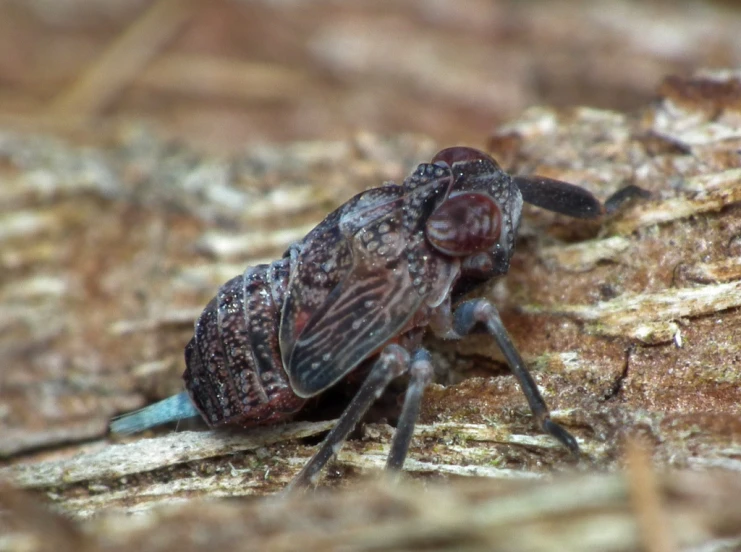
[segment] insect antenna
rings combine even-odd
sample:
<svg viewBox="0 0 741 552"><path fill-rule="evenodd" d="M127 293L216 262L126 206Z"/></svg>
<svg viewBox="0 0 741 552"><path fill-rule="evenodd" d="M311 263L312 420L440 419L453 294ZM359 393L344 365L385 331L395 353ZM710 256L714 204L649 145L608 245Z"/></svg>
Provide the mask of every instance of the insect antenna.
<svg viewBox="0 0 741 552"><path fill-rule="evenodd" d="M539 176L514 176L513 180L520 190L524 201L533 205L558 213L577 218L595 218L603 214L603 208L598 199L588 191L575 185L557 180Z"/></svg>
<svg viewBox="0 0 741 552"><path fill-rule="evenodd" d="M623 205L637 198L646 199L650 199L653 195L648 191L643 189L635 185L631 184L619 190L609 197L605 202L605 211L608 215L617 211L623 207Z"/></svg>

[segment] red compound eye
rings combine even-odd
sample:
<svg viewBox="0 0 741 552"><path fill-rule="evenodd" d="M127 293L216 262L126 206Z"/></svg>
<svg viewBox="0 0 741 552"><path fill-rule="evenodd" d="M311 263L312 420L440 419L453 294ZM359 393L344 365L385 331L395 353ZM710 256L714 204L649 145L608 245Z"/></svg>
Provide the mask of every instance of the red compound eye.
<svg viewBox="0 0 741 552"><path fill-rule="evenodd" d="M501 230L501 213L497 205L489 196L479 193L467 192L452 196L442 203L430 216L426 224L426 236L430 243L437 249L443 253L452 256L466 256L478 252L487 250L494 246L499 239Z"/></svg>
<svg viewBox="0 0 741 552"><path fill-rule="evenodd" d="M474 148L457 146L444 149L437 153L432 159L432 163L437 164L445 164L451 168L456 163L481 161L481 160L493 162L493 160L490 156L483 152Z"/></svg>

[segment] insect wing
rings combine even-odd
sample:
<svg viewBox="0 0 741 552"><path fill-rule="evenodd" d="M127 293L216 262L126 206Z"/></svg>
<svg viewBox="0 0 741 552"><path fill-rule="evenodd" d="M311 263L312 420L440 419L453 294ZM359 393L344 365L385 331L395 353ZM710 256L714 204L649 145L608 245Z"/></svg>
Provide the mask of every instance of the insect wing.
<svg viewBox="0 0 741 552"><path fill-rule="evenodd" d="M385 186L358 194L329 215L300 242L295 247L291 259L291 272L281 314L280 343L283 365L288 367L292 352L300 334L330 294L347 276L353 268L352 236L366 225L396 209L403 190L396 186Z"/></svg>
<svg viewBox="0 0 741 552"><path fill-rule="evenodd" d="M280 330L285 364L294 392L303 397L309 397L331 386L400 331L420 306L422 298L414 291L403 251L400 191L384 192L387 198L373 197L364 202L348 203L333 232L323 231L325 240L312 240L299 256L297 274L292 280L284 308L284 325ZM317 304L316 289L302 284L307 282L302 273L315 264L316 259L328 259L342 267L342 277L326 295L320 294L322 304ZM291 344L291 331L296 336Z"/></svg>

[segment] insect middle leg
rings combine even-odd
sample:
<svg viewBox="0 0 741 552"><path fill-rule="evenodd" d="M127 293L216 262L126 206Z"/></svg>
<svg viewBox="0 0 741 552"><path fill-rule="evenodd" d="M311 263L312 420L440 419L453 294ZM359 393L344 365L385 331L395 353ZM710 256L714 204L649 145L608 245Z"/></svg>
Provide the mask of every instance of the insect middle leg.
<svg viewBox="0 0 741 552"><path fill-rule="evenodd" d="M385 347L360 388L316 453L287 487L286 492L309 485L332 456L338 452L349 434L362 418L371 406L382 394L392 380L409 371L410 375L410 382L396 433L392 443L387 465L388 468L397 469L403 464L419 411L424 388L432 379L432 369L428 352L419 349L411 358L408 351L398 344L390 344Z"/></svg>
<svg viewBox="0 0 741 552"><path fill-rule="evenodd" d="M409 373L410 377L401 413L399 418L386 465L387 470L400 470L404 463L419 414L424 391L432 380L434 372L430 354L427 350L420 348L413 355L409 367Z"/></svg>
<svg viewBox="0 0 741 552"><path fill-rule="evenodd" d="M555 422L551 420L548 408L525 364L511 340L503 324L496 308L488 301L484 299L477 299L464 302L459 305L452 317L452 329L455 334L462 336L470 334L478 324L483 324L489 334L495 339L520 386L536 419L544 432L554 437L575 455L579 456L579 447L575 439L570 433Z"/></svg>

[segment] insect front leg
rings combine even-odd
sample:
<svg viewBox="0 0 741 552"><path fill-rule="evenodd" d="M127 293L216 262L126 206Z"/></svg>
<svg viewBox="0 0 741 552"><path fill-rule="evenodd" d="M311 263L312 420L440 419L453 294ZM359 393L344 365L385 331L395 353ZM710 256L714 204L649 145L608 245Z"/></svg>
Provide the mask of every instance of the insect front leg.
<svg viewBox="0 0 741 552"><path fill-rule="evenodd" d="M287 487L286 492L290 492L294 489L304 487L311 483L333 455L339 452L348 435L363 417L374 401L379 398L392 380L402 375L408 370L410 363L410 356L407 350L396 344L390 344L383 349L362 385L355 396L340 417L337 423L327 436L316 453Z"/></svg>
<svg viewBox="0 0 741 552"><path fill-rule="evenodd" d="M516 378L526 398L535 418L544 432L552 436L572 452L575 456L579 456L579 447L574 437L567 431L555 422L551 420L548 408L525 364L511 340L503 324L496 308L488 301L484 299L477 299L464 302L458 306L452 317L452 325L454 332L461 336L470 334L478 324L482 324L489 334L493 336L505 357L510 369Z"/></svg>

